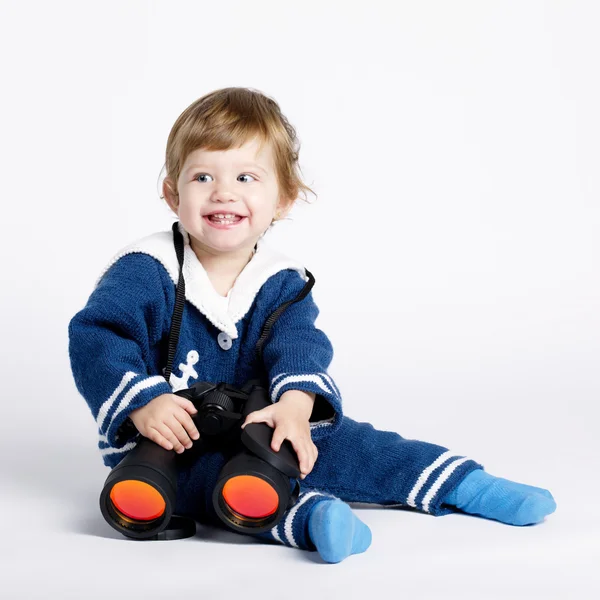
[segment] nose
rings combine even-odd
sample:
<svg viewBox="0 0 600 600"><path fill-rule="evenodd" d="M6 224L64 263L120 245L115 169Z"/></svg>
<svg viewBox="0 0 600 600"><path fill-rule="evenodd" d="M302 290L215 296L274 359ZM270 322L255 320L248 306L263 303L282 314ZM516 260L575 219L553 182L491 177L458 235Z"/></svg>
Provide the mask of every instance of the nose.
<svg viewBox="0 0 600 600"><path fill-rule="evenodd" d="M220 210L224 212L235 209L238 205L238 203L233 196L229 195L217 195L211 200L210 204L213 207L209 210Z"/></svg>
<svg viewBox="0 0 600 600"><path fill-rule="evenodd" d="M219 203L228 203L237 200L237 197L231 192L226 190L223 185L222 185L217 188L214 191L211 198L211 201Z"/></svg>

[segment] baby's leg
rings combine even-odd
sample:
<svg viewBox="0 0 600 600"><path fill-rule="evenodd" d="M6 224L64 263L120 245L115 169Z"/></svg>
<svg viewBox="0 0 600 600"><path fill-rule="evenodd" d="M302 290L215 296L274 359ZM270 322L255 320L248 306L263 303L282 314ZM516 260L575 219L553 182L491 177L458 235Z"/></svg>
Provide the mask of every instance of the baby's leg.
<svg viewBox="0 0 600 600"><path fill-rule="evenodd" d="M371 532L367 525L355 516L350 507L334 496L301 486L302 490L294 506L287 510L279 524L270 530L261 534L249 534L258 539L276 541L285 545L312 551L317 550L324 560L331 563L339 562L351 554L364 552L371 543ZM218 452L210 452L196 458L190 457L184 467L183 458L179 457L180 471L175 514L190 516L202 523L222 528L227 528L215 512L212 502L212 493L216 485L220 471L229 458Z"/></svg>
<svg viewBox="0 0 600 600"><path fill-rule="evenodd" d="M329 563L338 563L350 555L364 552L371 544L371 532L368 526L357 517L346 503L330 495L303 488L305 490L299 496L294 506L288 509L277 526L266 532L253 536L265 540L273 540L289 546L309 550L317 550L323 560Z"/></svg>
<svg viewBox="0 0 600 600"><path fill-rule="evenodd" d="M360 502L387 505L405 505L437 516L453 512L448 506L442 506L444 497L470 472L482 466L464 455L452 452L443 446L405 438L392 431L377 430L369 423L356 421L344 416L338 430L330 435L324 435L325 429L312 436L320 454L312 470L302 483L332 494L347 502Z"/></svg>
<svg viewBox="0 0 600 600"><path fill-rule="evenodd" d="M306 484L336 495L346 502L365 502L385 505L400 504L418 509L437 516L453 512L457 509L514 524L525 524L538 521L554 510L555 504L549 491L504 481L512 485L500 484L491 476L483 472L481 465L462 455L454 453L442 446L416 440L405 439L395 432L378 430L368 423L358 422L344 416L342 424L337 433L314 440L320 454L313 470L304 480ZM497 510L499 503L505 505L504 510ZM485 486L486 494L481 493Z"/></svg>

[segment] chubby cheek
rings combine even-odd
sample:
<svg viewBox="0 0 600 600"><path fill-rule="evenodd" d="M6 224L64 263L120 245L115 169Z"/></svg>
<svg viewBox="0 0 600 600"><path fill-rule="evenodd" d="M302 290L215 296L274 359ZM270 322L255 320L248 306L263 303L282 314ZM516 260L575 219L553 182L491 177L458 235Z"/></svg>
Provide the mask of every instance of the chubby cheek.
<svg viewBox="0 0 600 600"><path fill-rule="evenodd" d="M195 207L185 203L180 206L179 215L180 219L183 224L193 225L197 227L203 225L203 220L202 215L200 210L195 208Z"/></svg>
<svg viewBox="0 0 600 600"><path fill-rule="evenodd" d="M272 222L274 215L266 214L263 213L258 216L254 216L251 222L252 228L255 233L259 233L261 234L267 231Z"/></svg>

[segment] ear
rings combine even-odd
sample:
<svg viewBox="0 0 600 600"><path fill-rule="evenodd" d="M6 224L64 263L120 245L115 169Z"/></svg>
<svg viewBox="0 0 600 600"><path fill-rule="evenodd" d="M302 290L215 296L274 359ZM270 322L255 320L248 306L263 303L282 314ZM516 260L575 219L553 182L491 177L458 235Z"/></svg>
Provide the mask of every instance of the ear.
<svg viewBox="0 0 600 600"><path fill-rule="evenodd" d="M291 210L293 206L293 202L291 202L285 198L281 198L277 206L276 212L278 220L285 218Z"/></svg>
<svg viewBox="0 0 600 600"><path fill-rule="evenodd" d="M179 200L179 196L176 190L176 185L174 185L173 181L170 177L166 177L163 182L162 186L163 192L163 196L169 206L174 213L178 215Z"/></svg>

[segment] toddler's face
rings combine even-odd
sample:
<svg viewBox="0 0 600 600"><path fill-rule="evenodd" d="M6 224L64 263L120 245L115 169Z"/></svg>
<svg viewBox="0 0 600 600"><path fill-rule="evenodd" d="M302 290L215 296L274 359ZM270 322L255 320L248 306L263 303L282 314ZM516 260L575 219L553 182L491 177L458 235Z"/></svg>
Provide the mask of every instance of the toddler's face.
<svg viewBox="0 0 600 600"><path fill-rule="evenodd" d="M171 207L178 215L183 227L193 237L192 242L210 252L250 252L259 238L268 228L279 205L279 190L271 146L267 143L259 154L259 140L255 139L238 148L222 151L195 150L186 158L178 182L179 198L165 194ZM214 223L208 216L213 213L225 215L232 213L237 216Z"/></svg>

